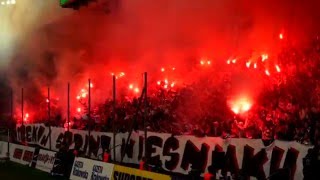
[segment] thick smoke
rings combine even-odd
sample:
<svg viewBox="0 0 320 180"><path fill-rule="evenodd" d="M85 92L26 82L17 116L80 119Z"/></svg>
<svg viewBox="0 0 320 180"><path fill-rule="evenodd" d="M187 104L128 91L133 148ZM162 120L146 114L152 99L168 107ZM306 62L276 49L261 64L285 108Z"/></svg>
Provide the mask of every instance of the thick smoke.
<svg viewBox="0 0 320 180"><path fill-rule="evenodd" d="M229 56L248 57L255 53L267 52L275 55L281 47L278 36L281 31L287 39L296 44L302 44L318 31L317 20L320 16L319 10L320 2L316 0L304 1L285 0L281 1L227 0L162 0L158 1L142 0L126 0L109 3L110 14L106 9L106 0L102 0L78 11L68 10L59 8L58 3L54 1L33 0L32 5L22 0L14 8L5 10L7 15L0 18L5 19L6 33L0 34L2 38L9 39L7 44L0 43L1 47L9 47L4 50L12 55L9 71L11 83L16 92L20 92L21 87L26 88L26 100L34 109L46 98L46 87L51 86L53 97L59 97L62 108L66 102L66 84L70 81L72 89L72 98L87 82L90 77L95 85L93 98L94 102L101 101L110 96L111 78L110 73L124 71L131 82L142 83L141 73L145 71L156 76L161 66L171 65L181 69L185 81L189 82L198 77L197 72L194 68L200 58L205 57L212 59L220 71ZM238 83L240 89L245 85L244 91L250 90L256 92L259 87L260 77L249 79L242 83Z"/></svg>

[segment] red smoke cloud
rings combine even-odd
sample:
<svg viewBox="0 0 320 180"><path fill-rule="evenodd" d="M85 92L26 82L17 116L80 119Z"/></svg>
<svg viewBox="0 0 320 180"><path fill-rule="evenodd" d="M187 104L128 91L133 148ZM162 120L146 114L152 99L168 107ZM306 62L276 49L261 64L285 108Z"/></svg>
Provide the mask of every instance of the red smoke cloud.
<svg viewBox="0 0 320 180"><path fill-rule="evenodd" d="M37 107L47 95L40 90L44 87L50 86L52 90L60 99L61 107L66 108L66 99L67 81L71 82L72 91L71 96L75 102L77 94L87 83L88 78L91 78L95 86L93 92L93 103L102 102L107 97L111 97L111 73L125 72L125 78L118 80L118 88L122 91L122 86L127 88L130 83L137 84L137 88L142 87L142 72L149 72L150 80L155 82L166 77L162 77L161 67L176 67L174 77L178 84L183 82L190 83L207 76L212 82L216 82L214 72L232 71L235 93L242 92L254 95L259 92L261 77L248 75L241 72L235 72L226 65L226 61L230 58L248 59L256 54L269 53L270 59L274 58L282 46L289 41L298 44L302 44L319 30L317 20L320 16L318 9L320 2L315 0L306 2L288 0L280 1L263 1L204 0L200 1L188 0L163 0L159 1L137 0L135 1L121 1L116 6L112 6L110 15L102 11L102 4L93 4L87 8L80 9L79 11L55 9L55 13L51 13L50 17L41 20L41 25L36 28L29 27L28 32L23 32L18 40L9 71L11 83L17 92L24 86L26 90L26 99L31 109ZM210 74L204 74L205 70L199 70L199 63L203 56L210 60ZM51 21L52 17L56 17L62 12L64 16ZM279 40L279 33L283 33L283 41ZM199 103L206 100L199 99ZM31 21L36 25L36 21ZM16 94L18 100L19 93Z"/></svg>

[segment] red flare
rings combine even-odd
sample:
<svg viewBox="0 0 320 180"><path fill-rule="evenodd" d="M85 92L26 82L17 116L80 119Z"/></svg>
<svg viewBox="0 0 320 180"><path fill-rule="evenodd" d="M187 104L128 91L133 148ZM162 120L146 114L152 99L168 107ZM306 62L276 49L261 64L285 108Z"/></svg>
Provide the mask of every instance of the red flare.
<svg viewBox="0 0 320 180"><path fill-rule="evenodd" d="M266 75L269 76L270 76L270 72L267 70L265 70Z"/></svg>
<svg viewBox="0 0 320 180"><path fill-rule="evenodd" d="M125 73L124 72L120 72L119 77L121 77L125 76Z"/></svg>
<svg viewBox="0 0 320 180"><path fill-rule="evenodd" d="M139 88L135 88L134 91L135 93L139 93Z"/></svg>
<svg viewBox="0 0 320 180"><path fill-rule="evenodd" d="M275 67L278 73L282 72L281 71L280 67L277 65L275 65Z"/></svg>
<svg viewBox="0 0 320 180"><path fill-rule="evenodd" d="M250 68L251 62L249 60L246 64L246 67L249 68Z"/></svg>
<svg viewBox="0 0 320 180"><path fill-rule="evenodd" d="M261 55L262 61L263 62L268 59L268 54L263 54Z"/></svg>
<svg viewBox="0 0 320 180"><path fill-rule="evenodd" d="M280 33L279 36L280 39L282 40L284 37L282 33Z"/></svg>

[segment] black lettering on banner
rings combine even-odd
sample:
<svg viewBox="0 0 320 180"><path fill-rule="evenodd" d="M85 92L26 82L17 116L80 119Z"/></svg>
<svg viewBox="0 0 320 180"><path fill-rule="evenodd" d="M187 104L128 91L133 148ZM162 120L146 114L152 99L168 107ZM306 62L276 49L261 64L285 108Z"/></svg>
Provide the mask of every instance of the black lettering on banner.
<svg viewBox="0 0 320 180"><path fill-rule="evenodd" d="M230 173L236 176L234 177L238 177L239 173L239 168L238 161L236 155L236 147L233 145L229 145L227 149L227 151L225 157L225 165L222 171L222 175L226 176L227 174L227 172L232 172Z"/></svg>
<svg viewBox="0 0 320 180"><path fill-rule="evenodd" d="M264 164L268 161L267 154L265 150L266 149L261 149L255 156L254 153L254 148L251 147L247 145L244 148L242 170L245 176L245 178L249 178L251 176L255 177L258 179L265 179L266 177L263 167Z"/></svg>
<svg viewBox="0 0 320 180"><path fill-rule="evenodd" d="M109 149L111 140L111 137L104 135L102 135L101 138L101 146L103 150L108 149Z"/></svg>
<svg viewBox="0 0 320 180"><path fill-rule="evenodd" d="M100 142L100 136L97 136L97 140L95 140L95 139L91 134L89 144L90 147L89 150L90 150L89 154L91 155L92 152L96 157L98 154L98 153Z"/></svg>
<svg viewBox="0 0 320 180"><path fill-rule="evenodd" d="M291 180L295 179L294 178L294 175L296 171L296 164L299 153L299 151L294 148L289 148L287 152L287 154L285 159L283 168L291 170L289 171L291 174Z"/></svg>
<svg viewBox="0 0 320 180"><path fill-rule="evenodd" d="M38 142L39 139L38 138L37 134L39 127L33 126L32 137L32 142Z"/></svg>
<svg viewBox="0 0 320 180"><path fill-rule="evenodd" d="M74 142L75 146L74 149L79 150L80 150L84 142L83 137L79 134L74 134Z"/></svg>
<svg viewBox="0 0 320 180"><path fill-rule="evenodd" d="M113 176L114 179L117 180L118 178L118 171L114 171Z"/></svg>
<svg viewBox="0 0 320 180"><path fill-rule="evenodd" d="M43 137L41 139L41 141L40 138L37 140L41 142L40 143L41 146L46 146L48 143L49 137L51 136L51 132L49 132L46 136L45 131L46 127L40 126L39 131L38 137L39 137Z"/></svg>
<svg viewBox="0 0 320 180"><path fill-rule="evenodd" d="M38 136L38 141L40 141L42 136L43 136L44 133L46 129L46 127L42 126L40 126L38 131L37 138Z"/></svg>
<svg viewBox="0 0 320 180"><path fill-rule="evenodd" d="M224 152L222 147L221 146L217 144L215 147L215 149L212 153L212 156L211 165L214 169L219 170L224 168L225 164L224 161L225 163L225 152Z"/></svg>
<svg viewBox="0 0 320 180"><path fill-rule="evenodd" d="M206 143L202 143L201 148L201 150L199 150L189 139L186 143L183 155L181 166L184 170L188 170L189 164L192 164L191 168L194 169L201 170L201 172L204 172L205 168L206 168L208 155L209 147Z"/></svg>
<svg viewBox="0 0 320 180"><path fill-rule="evenodd" d="M89 143L89 138L87 133L84 137L85 141L84 147L83 150L86 151L88 147Z"/></svg>
<svg viewBox="0 0 320 180"><path fill-rule="evenodd" d="M31 126L27 126L26 129L26 140L27 142L31 142L32 136L31 138L32 135L31 130Z"/></svg>
<svg viewBox="0 0 320 180"><path fill-rule="evenodd" d="M64 137L64 134L62 133L60 133L57 138L56 143L56 147L54 148L59 149L63 146L62 145Z"/></svg>
<svg viewBox="0 0 320 180"><path fill-rule="evenodd" d="M149 163L155 165L159 160L160 162L160 154L157 155L152 157L150 156L154 153L156 153L156 148L152 147L154 146L158 146L156 147L162 148L163 141L161 137L155 136L150 136L147 138L146 149L146 156L149 161Z"/></svg>
<svg viewBox="0 0 320 180"><path fill-rule="evenodd" d="M103 167L102 166L94 165L93 168L93 172L100 173L104 172L103 171Z"/></svg>
<svg viewBox="0 0 320 180"><path fill-rule="evenodd" d="M176 168L179 162L180 155L178 154L180 153L174 153L170 151L176 151L179 147L179 143L178 139L173 136L171 136L165 141L163 149L163 156L170 156L171 158L170 160L166 160L164 165L165 165L166 168L171 171L172 170Z"/></svg>
<svg viewBox="0 0 320 180"><path fill-rule="evenodd" d="M39 154L37 160L39 162L43 162L43 164L49 163L47 164L53 164L55 159L55 156L51 156L48 154Z"/></svg>
<svg viewBox="0 0 320 180"><path fill-rule="evenodd" d="M122 172L114 171L113 175L113 179L116 180L152 180L152 179L144 177L138 176L135 175Z"/></svg>
<svg viewBox="0 0 320 180"><path fill-rule="evenodd" d="M18 148L17 147L14 151L13 158L17 159L21 159L23 152L23 150Z"/></svg>
<svg viewBox="0 0 320 180"><path fill-rule="evenodd" d="M78 168L82 168L83 166L83 162L79 161L76 161L74 166Z"/></svg>
<svg viewBox="0 0 320 180"><path fill-rule="evenodd" d="M221 169L223 171L221 171L223 176L226 177L227 173L227 172L231 172L231 174L238 178L239 174L239 168L238 161L236 155L236 147L233 145L229 145L227 149L227 152L225 153L220 145L216 145L215 148L215 149L212 153L212 162L211 166L217 171Z"/></svg>
<svg viewBox="0 0 320 180"><path fill-rule="evenodd" d="M272 151L271 159L270 164L270 174L268 175L271 175L277 171L280 167L280 164L283 157L285 151L282 149L276 146L275 146Z"/></svg>
<svg viewBox="0 0 320 180"><path fill-rule="evenodd" d="M73 175L76 176L86 179L88 178L88 172L86 171L82 171L77 168L74 168L72 172Z"/></svg>
<svg viewBox="0 0 320 180"><path fill-rule="evenodd" d="M121 153L121 157L125 157L126 154L128 158L132 158L133 156L133 148L135 143L136 142L132 139L131 138L126 148L125 145L126 147L126 139L122 138Z"/></svg>

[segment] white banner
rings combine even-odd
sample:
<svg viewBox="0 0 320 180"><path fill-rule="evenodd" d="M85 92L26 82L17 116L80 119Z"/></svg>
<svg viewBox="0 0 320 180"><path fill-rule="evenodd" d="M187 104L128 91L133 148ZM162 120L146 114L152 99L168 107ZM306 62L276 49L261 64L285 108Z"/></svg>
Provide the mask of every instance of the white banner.
<svg viewBox="0 0 320 180"><path fill-rule="evenodd" d="M36 165L36 169L37 169L50 173L53 167L55 160L56 152L40 149L39 153L37 157Z"/></svg>
<svg viewBox="0 0 320 180"><path fill-rule="evenodd" d="M10 159L11 161L19 163L25 165L30 165L32 161L34 152L36 150L32 147L30 147L14 144L10 143Z"/></svg>
<svg viewBox="0 0 320 180"><path fill-rule="evenodd" d="M111 180L113 172L114 165L112 164L102 162L83 158L75 158L75 159L70 176L70 180L94 180L98 179L103 180Z"/></svg>
<svg viewBox="0 0 320 180"><path fill-rule="evenodd" d="M216 177L225 176L228 174L239 175L240 170L245 173L248 177L259 177L266 178L283 168L290 169L291 175L297 180L303 179L303 175L302 171L303 167L302 159L306 156L308 149L313 147L302 145L296 142L287 142L277 140L267 147L265 147L261 139L241 139L235 138L223 139L219 137L205 137L201 138L187 135L173 136L170 134L148 132L147 144L144 148L144 136L143 132L133 132L127 147L126 144L128 133L120 133L116 134L116 159L118 162L123 158L123 162L128 163L138 164L144 154L145 149L147 149L147 156L152 163L156 163L161 160L163 170L184 174L188 174L192 168L200 169L203 173L206 172L209 166L215 166L219 171ZM66 143L70 149L76 149L90 155L94 159L101 159L102 153L105 149L111 149L111 158L113 159L113 138L112 133L96 132L92 131L89 139L88 131L74 130L67 132L62 128L51 128L51 145L53 150L58 151L62 144ZM43 147L49 147L48 137L50 137L48 128L43 125L26 125L17 127L17 133L18 141L26 143L38 144Z"/></svg>

